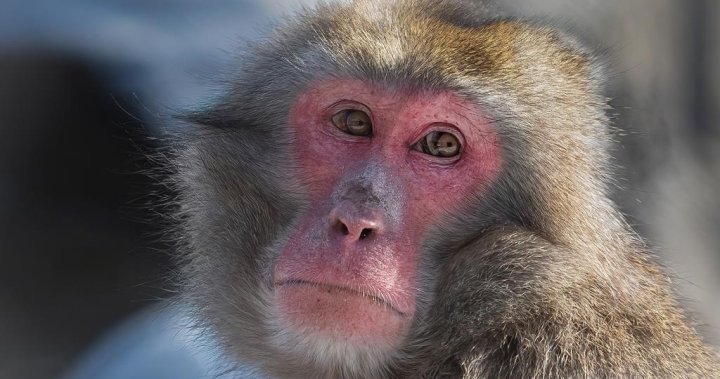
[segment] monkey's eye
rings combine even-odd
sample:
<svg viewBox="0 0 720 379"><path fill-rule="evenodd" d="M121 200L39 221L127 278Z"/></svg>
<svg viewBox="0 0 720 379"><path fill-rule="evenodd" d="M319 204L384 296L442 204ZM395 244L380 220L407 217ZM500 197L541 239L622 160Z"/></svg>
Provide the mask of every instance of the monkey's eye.
<svg viewBox="0 0 720 379"><path fill-rule="evenodd" d="M438 131L434 131L423 137L419 143L422 152L431 155L444 158L457 156L460 152L460 142L456 136L448 132Z"/></svg>
<svg viewBox="0 0 720 379"><path fill-rule="evenodd" d="M348 109L338 112L331 117L331 122L339 129L346 133L356 136L369 136L372 132L372 124L368 114L359 110Z"/></svg>

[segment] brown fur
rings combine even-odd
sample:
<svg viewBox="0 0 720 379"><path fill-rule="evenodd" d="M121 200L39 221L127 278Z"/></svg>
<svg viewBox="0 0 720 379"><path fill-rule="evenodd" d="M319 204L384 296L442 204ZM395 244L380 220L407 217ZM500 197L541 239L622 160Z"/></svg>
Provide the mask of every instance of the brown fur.
<svg viewBox="0 0 720 379"><path fill-rule="evenodd" d="M608 196L611 177L608 149L610 136L598 62L575 41L549 27L493 17L483 5L460 1L356 1L349 5L322 5L304 14L256 47L247 58L242 74L234 78L226 97L210 108L188 116L197 128L179 141L174 166L178 197L179 232L187 297L213 334L239 359L251 360L264 370L278 377L388 377L627 378L720 377L717 353L703 344L675 299L668 277L653 263L644 244L627 225ZM380 366L361 362L311 362L279 352L269 342L274 332L266 322L270 285L267 273L303 202L303 189L294 181L292 161L293 134L287 127L287 111L296 94L313 79L329 76L352 77L392 86L452 90L477 104L489 117L500 137L503 159L502 171L496 183L452 213L427 236L421 272L419 308L414 330L403 349Z"/></svg>

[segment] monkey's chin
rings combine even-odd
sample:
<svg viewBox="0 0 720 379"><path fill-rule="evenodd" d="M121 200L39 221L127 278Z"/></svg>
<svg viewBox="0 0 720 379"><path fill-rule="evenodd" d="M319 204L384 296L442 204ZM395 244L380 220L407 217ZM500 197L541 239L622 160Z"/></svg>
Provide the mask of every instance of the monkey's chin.
<svg viewBox="0 0 720 379"><path fill-rule="evenodd" d="M284 283L275 287L275 298L279 320L284 328L289 328L306 341L317 340L326 343L335 343L359 347L371 347L375 349L395 349L403 339L409 327L410 317L378 298L342 287L296 281Z"/></svg>

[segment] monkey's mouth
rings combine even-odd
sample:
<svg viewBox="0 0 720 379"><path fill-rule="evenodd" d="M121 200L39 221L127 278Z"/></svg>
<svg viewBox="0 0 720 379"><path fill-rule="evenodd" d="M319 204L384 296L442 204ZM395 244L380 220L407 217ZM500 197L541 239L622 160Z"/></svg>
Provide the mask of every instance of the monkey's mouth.
<svg viewBox="0 0 720 379"><path fill-rule="evenodd" d="M366 298L374 303L391 311L404 318L408 317L408 315L398 309L393 305L380 297L376 295L344 286L330 284L326 284L300 279L289 279L287 280L281 280L274 283L276 287L286 286L290 287L295 286L309 286L330 293L334 292L344 294L348 296L356 296Z"/></svg>

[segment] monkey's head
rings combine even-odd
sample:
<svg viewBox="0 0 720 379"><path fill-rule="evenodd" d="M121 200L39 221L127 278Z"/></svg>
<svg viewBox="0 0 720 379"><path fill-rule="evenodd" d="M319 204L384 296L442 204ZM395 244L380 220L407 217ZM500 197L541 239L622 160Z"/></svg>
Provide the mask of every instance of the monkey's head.
<svg viewBox="0 0 720 379"><path fill-rule="evenodd" d="M458 2L358 1L347 4L325 5L303 14L252 50L224 97L210 108L190 115L193 130L180 142L176 161L186 293L219 339L242 359L254 360L275 374L288 376L311 369L330 375L382 372L418 344L429 314L442 310L433 309L437 278L455 250L497 225L521 225L559 243L569 239L568 223L586 223L587 213L606 211L588 206L587 193L604 194L596 179L605 175L605 117L591 60L577 45L548 28L486 17L482 11ZM586 229L575 226L573 240Z"/></svg>

